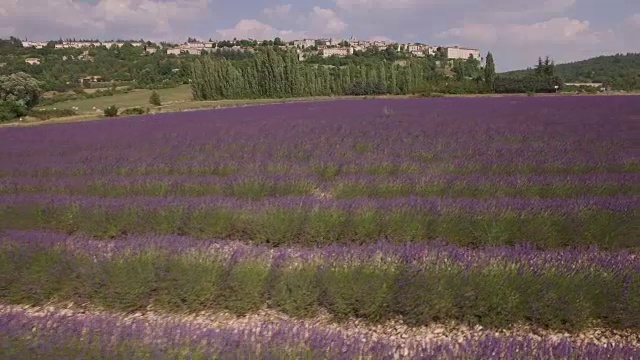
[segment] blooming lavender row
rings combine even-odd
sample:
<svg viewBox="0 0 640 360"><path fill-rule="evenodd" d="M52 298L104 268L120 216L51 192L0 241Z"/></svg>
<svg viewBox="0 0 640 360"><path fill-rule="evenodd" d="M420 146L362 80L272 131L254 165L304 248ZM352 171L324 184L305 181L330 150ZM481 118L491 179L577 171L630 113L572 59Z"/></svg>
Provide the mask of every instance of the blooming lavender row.
<svg viewBox="0 0 640 360"><path fill-rule="evenodd" d="M122 161L112 164L75 165L71 163L61 166L32 167L27 163L22 163L20 169L0 170L0 178L23 177L43 177L50 178L70 176L96 176L109 177L113 175L130 176L150 175L155 176L228 176L234 174L241 174L245 176L261 176L266 173L283 174L289 173L302 174L324 178L339 176L363 176L372 175L377 176L416 175L423 177L439 176L474 175L507 176L525 176L535 174L558 175L600 175L610 173L633 173L638 171L639 162L635 159L604 161L590 164L582 162L553 163L538 159L536 164L512 161L498 162L493 158L489 161L473 161L467 157L462 160L441 160L430 162L392 158L350 159L346 158L318 159L308 155L305 162L296 162L267 159L258 163L255 159L227 161L213 161L207 157L207 161L197 162L187 162L179 160L149 163L140 163L129 161Z"/></svg>
<svg viewBox="0 0 640 360"><path fill-rule="evenodd" d="M151 251L163 251L175 255L193 254L230 261L260 259L273 265L298 263L303 264L400 264L418 267L427 266L459 266L465 268L485 267L494 265L517 266L522 269L551 270L565 272L602 270L613 273L640 273L640 255L636 250L604 251L594 247L586 249L572 249L540 250L528 244L521 244L513 246L497 246L474 249L448 244L444 242L416 243L394 243L383 240L374 243L361 245L351 244L337 244L313 247L301 247L297 246L276 248L258 245L249 245L240 241L217 240L198 240L183 236L127 236L114 240L101 240L52 232L31 230L27 231L9 230L0 233L0 244L17 246L21 248L46 248L57 247L70 251L89 255L96 258L110 258L125 254L140 253Z"/></svg>
<svg viewBox="0 0 640 360"><path fill-rule="evenodd" d="M95 312L85 313L47 308L43 310L3 306L0 311L0 332L5 340L1 345L5 353L17 352L23 356L65 357L69 356L82 357L86 356L113 357L151 355L155 358L183 358L185 353L206 358L293 358L300 357L342 359L368 358L373 359L426 358L443 359L466 358L521 359L595 358L600 359L633 359L640 351L638 345L633 343L578 341L568 336L541 336L472 332L454 339L442 339L434 336L398 338L331 326L287 319L258 322L246 321L235 324L215 324L201 320L154 316L128 317L116 314Z"/></svg>
<svg viewBox="0 0 640 360"><path fill-rule="evenodd" d="M165 198L147 197L109 198L69 195L41 194L12 194L8 195L0 195L0 205L13 207L30 206L62 206L73 205L85 208L96 208L119 209L135 207L150 209L160 209L165 207L196 208L203 207L239 210L298 209L312 210L320 208L325 209L339 209L349 211L364 209L375 209L380 211L393 210L402 210L419 211L436 213L452 211L473 212L511 211L535 213L545 212L574 213L583 210L597 209L618 212L630 212L637 211L640 204L640 196L632 195L624 195L600 197L587 196L565 199L494 198L486 199L462 198L426 198L414 196L386 199L357 198L353 199L333 199L321 196L286 196L255 201L242 200L232 197L217 196L199 197L169 197Z"/></svg>
<svg viewBox="0 0 640 360"><path fill-rule="evenodd" d="M124 166L133 167L163 164L191 167L231 163L240 164L268 164L278 160L291 165L315 163L364 164L413 162L417 155L428 163L449 164L455 167L483 167L521 165L546 166L585 166L637 168L639 153L633 150L635 120L632 116L639 111L636 97L587 99L583 98L531 99L513 98L479 99L412 99L392 100L386 99L292 104L167 114L110 121L48 125L32 128L0 128L0 136L9 140L0 144L0 169L4 172L44 169L101 168L109 170ZM381 116L383 107L395 109L392 117Z"/></svg>
<svg viewBox="0 0 640 360"><path fill-rule="evenodd" d="M81 189L90 186L107 185L123 186L146 185L153 184L171 186L200 186L213 185L226 187L247 181L280 184L307 183L319 186L334 186L338 184L359 184L366 185L389 184L398 184L409 187L427 184L440 184L444 186L462 185L471 186L513 187L530 186L557 186L564 185L587 186L595 186L618 185L636 189L640 180L640 173L611 173L540 175L524 175L502 176L478 174L468 175L426 174L409 174L380 176L363 174L345 174L336 179L326 179L317 175L296 173L292 174L279 173L267 174L238 174L226 176L154 175L107 176L97 175L68 176L59 178L17 177L0 178L0 188L9 189L31 188L50 189L62 188L69 189Z"/></svg>

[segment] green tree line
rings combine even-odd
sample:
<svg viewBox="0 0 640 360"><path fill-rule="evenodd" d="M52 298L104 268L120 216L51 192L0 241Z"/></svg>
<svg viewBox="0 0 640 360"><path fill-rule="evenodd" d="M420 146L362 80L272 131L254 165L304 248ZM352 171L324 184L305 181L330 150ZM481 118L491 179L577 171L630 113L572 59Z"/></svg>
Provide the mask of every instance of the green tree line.
<svg viewBox="0 0 640 360"><path fill-rule="evenodd" d="M465 76L463 69L454 79L439 70L436 59L412 59L401 62L394 62L383 59L371 60L364 62L351 62L342 66L324 65L300 62L295 52L281 52L269 48L258 52L251 61L236 62L206 57L197 58L191 66L190 76L194 98L198 100L211 100L235 98L275 98L340 95L365 95L392 94L396 95L439 92L448 93L483 93L487 89L481 76L473 78ZM472 65L476 72L482 72L478 62ZM464 69L467 62L462 61L460 66Z"/></svg>
<svg viewBox="0 0 640 360"><path fill-rule="evenodd" d="M563 88L563 79L556 74L556 65L547 57L544 61L539 57L535 70L520 77L512 76L499 76L494 79L492 86L492 90L497 93L549 93L556 92ZM491 78L487 73L486 78Z"/></svg>

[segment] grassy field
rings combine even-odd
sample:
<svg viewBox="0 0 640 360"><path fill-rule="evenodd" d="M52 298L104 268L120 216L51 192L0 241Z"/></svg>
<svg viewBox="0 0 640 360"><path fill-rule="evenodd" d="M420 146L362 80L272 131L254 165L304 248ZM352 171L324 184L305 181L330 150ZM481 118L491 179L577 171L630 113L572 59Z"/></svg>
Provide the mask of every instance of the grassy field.
<svg viewBox="0 0 640 360"><path fill-rule="evenodd" d="M234 106L251 105L304 101L333 100L337 97L318 97L287 99L248 99L205 101L197 101L193 100L189 84L173 88L157 90L162 102L162 106L152 106L148 101L153 90L143 89L137 89L125 94L86 99L67 101L41 107L37 109L65 109L78 107L78 116L46 120L47 123L92 120L102 117L104 108L113 104L121 109L137 107L149 108L152 113L163 112L178 112L182 111ZM27 121L20 123L13 123L10 125L30 125L43 123L43 121Z"/></svg>
<svg viewBox="0 0 640 360"><path fill-rule="evenodd" d="M115 105L120 108L141 107L152 107L149 103L149 98L153 90L143 89L137 89L125 94L121 94L96 98L76 100L63 102L43 107L43 109L60 108L67 108L78 107L80 113L96 112L95 108L101 110L110 105ZM183 85L175 88L163 89L157 90L163 103L167 105L173 105L192 101L191 89L189 85Z"/></svg>
<svg viewBox="0 0 640 360"><path fill-rule="evenodd" d="M162 106L156 107L149 104L149 100L152 90L144 89L137 89L125 94L120 94L95 98L76 100L62 102L51 105L40 107L40 109L65 108L77 107L79 110L79 115L92 115L100 110L98 114L102 115L102 109L110 105L114 105L121 109L127 108L138 107L154 109L157 112L167 112L180 111L188 109L200 109L250 104L259 104L285 102L318 100L329 99L335 99L335 97L320 97L285 99L244 99L228 100L206 101L197 101L193 100L190 87L189 85L182 85L174 88L164 89L157 90L162 102Z"/></svg>

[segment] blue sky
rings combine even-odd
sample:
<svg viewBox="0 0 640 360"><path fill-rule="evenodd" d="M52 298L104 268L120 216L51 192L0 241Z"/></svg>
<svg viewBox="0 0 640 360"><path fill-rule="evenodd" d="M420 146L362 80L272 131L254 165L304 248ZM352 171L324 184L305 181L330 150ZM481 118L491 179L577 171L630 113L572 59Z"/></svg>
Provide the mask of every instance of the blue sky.
<svg viewBox="0 0 640 360"><path fill-rule="evenodd" d="M640 0L319 0L262 0L48 0L0 0L0 37L15 36L37 40L55 39L61 37L124 38L181 41L190 36L206 39L238 38L247 37L262 39L278 36L287 39L306 37L356 37L361 39L382 38L402 42L421 42L436 45L457 44L493 52L500 71L531 66L539 56L550 56L558 62L578 60L601 54L640 51Z"/></svg>

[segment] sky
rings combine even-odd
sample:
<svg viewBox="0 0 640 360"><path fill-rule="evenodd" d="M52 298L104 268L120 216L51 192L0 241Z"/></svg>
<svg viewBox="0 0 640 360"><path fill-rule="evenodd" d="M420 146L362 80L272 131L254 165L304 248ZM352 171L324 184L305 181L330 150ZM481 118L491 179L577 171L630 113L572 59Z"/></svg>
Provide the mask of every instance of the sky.
<svg viewBox="0 0 640 360"><path fill-rule="evenodd" d="M16 36L22 39L45 40L64 38L132 39L185 41L188 36L206 40L239 38L272 39L277 36L285 40L322 37L372 39L385 39L401 42L418 42L434 45L459 45L493 52L498 70L503 71L528 67L536 63L539 56L549 56L559 63L579 60L603 54L640 52L640 0L297 0L107 0L0 0L0 37Z"/></svg>

